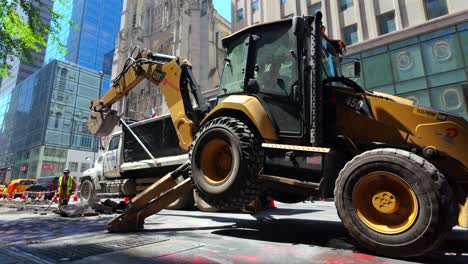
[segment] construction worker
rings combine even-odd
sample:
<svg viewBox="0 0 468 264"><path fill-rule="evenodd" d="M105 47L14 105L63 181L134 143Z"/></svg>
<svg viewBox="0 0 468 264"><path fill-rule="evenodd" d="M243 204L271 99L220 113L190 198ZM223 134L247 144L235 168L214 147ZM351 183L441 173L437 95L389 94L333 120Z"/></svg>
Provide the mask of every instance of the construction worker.
<svg viewBox="0 0 468 264"><path fill-rule="evenodd" d="M12 182L14 183L10 183L7 188L7 194L8 192L7 198L9 199L13 199L18 185L18 182Z"/></svg>
<svg viewBox="0 0 468 264"><path fill-rule="evenodd" d="M60 177L58 183L58 197L59 197L58 201L58 205L59 209L62 205L67 205L71 195L75 190L76 188L76 180L72 177L74 176L69 176L70 172L67 168L63 172L63 176Z"/></svg>

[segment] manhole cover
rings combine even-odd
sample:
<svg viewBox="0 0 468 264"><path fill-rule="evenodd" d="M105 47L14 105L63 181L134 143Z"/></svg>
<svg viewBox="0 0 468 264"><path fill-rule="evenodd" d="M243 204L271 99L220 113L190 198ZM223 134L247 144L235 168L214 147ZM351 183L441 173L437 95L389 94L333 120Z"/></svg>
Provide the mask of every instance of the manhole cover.
<svg viewBox="0 0 468 264"><path fill-rule="evenodd" d="M51 246L43 245L31 247L21 247L20 250L33 255L41 259L56 262L72 261L88 257L120 250L123 250L169 240L165 238L143 237L139 237L137 238L127 238L91 244L77 245L66 245Z"/></svg>

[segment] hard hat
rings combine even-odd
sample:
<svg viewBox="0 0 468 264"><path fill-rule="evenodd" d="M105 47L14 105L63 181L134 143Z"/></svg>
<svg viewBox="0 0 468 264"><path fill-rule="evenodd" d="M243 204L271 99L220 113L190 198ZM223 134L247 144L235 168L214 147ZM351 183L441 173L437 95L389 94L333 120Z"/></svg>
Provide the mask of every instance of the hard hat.
<svg viewBox="0 0 468 264"><path fill-rule="evenodd" d="M66 174L71 172L70 171L68 168L67 168L62 172Z"/></svg>

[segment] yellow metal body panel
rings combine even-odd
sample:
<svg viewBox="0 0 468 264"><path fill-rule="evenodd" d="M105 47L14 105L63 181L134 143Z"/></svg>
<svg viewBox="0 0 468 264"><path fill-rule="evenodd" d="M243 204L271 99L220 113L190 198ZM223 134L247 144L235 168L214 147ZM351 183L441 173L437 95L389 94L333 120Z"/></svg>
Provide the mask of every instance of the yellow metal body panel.
<svg viewBox="0 0 468 264"><path fill-rule="evenodd" d="M262 146L264 148L272 148L277 149L294 150L303 151L314 152L326 153L330 152L330 148L313 147L296 145L275 144L268 143L263 143Z"/></svg>
<svg viewBox="0 0 468 264"><path fill-rule="evenodd" d="M240 111L244 113L254 124L260 133L264 141L269 143L276 142L278 138L276 131L274 128L273 124L263 106L258 99L252 96L244 95L230 95L220 103L202 120L201 124L203 124L212 117L218 112L227 109Z"/></svg>
<svg viewBox="0 0 468 264"><path fill-rule="evenodd" d="M185 109L182 99L182 95L180 89L180 81L181 69L176 60L172 60L172 61L163 65L159 71L164 72L165 76L160 83L156 82L152 77L153 72L149 70L147 78L157 85L158 85L162 92L165 100L170 112L171 118L178 136L180 147L188 151L188 149L193 140L192 133L193 122L186 116Z"/></svg>
<svg viewBox="0 0 468 264"><path fill-rule="evenodd" d="M429 147L433 147L438 150L446 153L451 157L459 162L466 168L468 167L468 152L466 152L466 146L468 146L468 125L467 121L460 117L439 112L435 110L413 106L404 99L393 96L385 96L392 99L382 98L379 93L379 96L367 95L367 98L370 103L374 119L359 113L343 105L337 105L337 129L340 133L345 135L354 140L365 140L396 144L415 146L422 148ZM338 92L353 93L348 91L337 88Z"/></svg>
<svg viewBox="0 0 468 264"><path fill-rule="evenodd" d="M468 228L468 198L466 198L466 200L464 204L460 204L460 209L458 221L458 225L465 228Z"/></svg>

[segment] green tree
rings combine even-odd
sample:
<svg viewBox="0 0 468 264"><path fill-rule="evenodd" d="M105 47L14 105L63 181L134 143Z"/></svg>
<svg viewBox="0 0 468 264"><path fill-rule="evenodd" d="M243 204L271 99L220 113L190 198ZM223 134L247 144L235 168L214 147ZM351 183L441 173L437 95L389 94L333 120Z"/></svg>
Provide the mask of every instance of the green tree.
<svg viewBox="0 0 468 264"><path fill-rule="evenodd" d="M65 53L64 45L58 40L58 35L61 30L60 21L63 17L63 15L54 11L52 8L49 8L50 14L50 23L44 23L40 16L40 8L43 7L45 2L50 0L0 0L0 77L6 76L11 68L10 64L16 57L23 61L30 62L34 59L33 54L41 52L41 47L46 47L47 43L47 35L52 41L56 43L60 50ZM69 2L68 0L51 0L61 2L65 4ZM70 20L69 24L74 24Z"/></svg>

